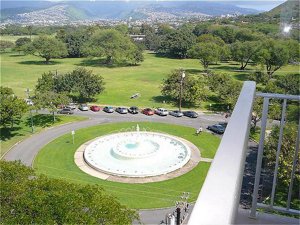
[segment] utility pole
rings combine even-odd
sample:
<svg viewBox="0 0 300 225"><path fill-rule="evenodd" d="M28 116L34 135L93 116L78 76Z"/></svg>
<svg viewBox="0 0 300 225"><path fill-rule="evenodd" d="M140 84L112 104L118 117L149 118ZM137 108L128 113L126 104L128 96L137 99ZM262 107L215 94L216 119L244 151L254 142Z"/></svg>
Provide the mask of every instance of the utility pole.
<svg viewBox="0 0 300 225"><path fill-rule="evenodd" d="M181 112L182 97L183 80L185 77L185 71L181 69L180 71L181 75L180 86L179 101L179 111Z"/></svg>
<svg viewBox="0 0 300 225"><path fill-rule="evenodd" d="M31 132L34 133L34 129L33 120L31 106L30 104L30 110L28 111L30 111L31 125ZM30 89L28 88L26 89L27 97L30 101L31 100L30 97Z"/></svg>

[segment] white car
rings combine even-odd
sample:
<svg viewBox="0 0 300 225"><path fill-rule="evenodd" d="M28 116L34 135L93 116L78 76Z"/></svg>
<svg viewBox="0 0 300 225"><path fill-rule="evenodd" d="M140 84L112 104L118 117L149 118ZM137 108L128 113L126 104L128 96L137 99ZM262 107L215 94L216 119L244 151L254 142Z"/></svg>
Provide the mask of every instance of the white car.
<svg viewBox="0 0 300 225"><path fill-rule="evenodd" d="M168 110L167 110L163 108L157 108L155 111L156 114L162 116L167 116L168 114Z"/></svg>
<svg viewBox="0 0 300 225"><path fill-rule="evenodd" d="M89 107L85 104L80 104L78 108L82 111L88 111L89 109Z"/></svg>

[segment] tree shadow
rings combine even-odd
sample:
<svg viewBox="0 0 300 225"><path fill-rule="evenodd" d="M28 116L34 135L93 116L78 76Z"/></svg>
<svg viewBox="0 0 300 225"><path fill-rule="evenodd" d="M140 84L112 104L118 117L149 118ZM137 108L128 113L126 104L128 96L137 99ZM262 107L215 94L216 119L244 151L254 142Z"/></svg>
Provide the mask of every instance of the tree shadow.
<svg viewBox="0 0 300 225"><path fill-rule="evenodd" d="M185 69L185 73L186 72L190 74L197 74L202 73L205 71L198 69Z"/></svg>
<svg viewBox="0 0 300 225"><path fill-rule="evenodd" d="M12 138L12 137L19 136L23 136L25 135L21 134L18 132L21 128L22 127L15 127L11 128L7 127L1 127L0 130L0 140L2 141L6 141Z"/></svg>
<svg viewBox="0 0 300 225"><path fill-rule="evenodd" d="M49 63L47 63L44 61L21 61L23 62L18 62L19 64L28 65L43 65L47 66L48 65L52 65L61 64L62 62L53 61L49 61Z"/></svg>
<svg viewBox="0 0 300 225"><path fill-rule="evenodd" d="M250 74L244 73L239 73L241 74L237 74L233 75L237 80L244 81L248 80L248 75Z"/></svg>
<svg viewBox="0 0 300 225"><path fill-rule="evenodd" d="M227 105L221 102L223 101L219 98L219 97L215 95L212 95L207 98L207 100L210 102L215 102L211 104L211 107L210 104L206 105L205 104L205 109L209 110L210 111L216 112L227 111Z"/></svg>
<svg viewBox="0 0 300 225"><path fill-rule="evenodd" d="M166 103L172 105L174 107L178 107L179 102L177 101L179 100L174 99L169 96L165 96L159 95L161 96L153 96L152 99L154 102L164 104ZM193 103L187 102L182 101L182 107L187 108L194 108L200 106L198 105Z"/></svg>
<svg viewBox="0 0 300 225"><path fill-rule="evenodd" d="M166 104L164 103L170 104L174 106L176 105L175 101L170 96L166 96L160 95L158 96L153 96L152 99L155 103L157 103Z"/></svg>
<svg viewBox="0 0 300 225"><path fill-rule="evenodd" d="M98 67L113 68L130 67L139 66L139 64L133 65L127 62L121 61L123 62L116 62L112 64L108 64L106 63L106 59L83 59L80 63L74 64L77 66L81 66Z"/></svg>
<svg viewBox="0 0 300 225"><path fill-rule="evenodd" d="M226 65L220 66L214 65L216 66L211 66L211 68L221 70L230 70L228 71L238 70L241 68L236 66L232 66Z"/></svg>
<svg viewBox="0 0 300 225"><path fill-rule="evenodd" d="M32 117L34 126L38 126L43 128L48 127L53 125L53 115L47 114L37 114ZM31 126L31 119L32 118L28 117L25 122L26 126ZM56 116L55 118L55 122L60 122L61 120L62 119Z"/></svg>
<svg viewBox="0 0 300 225"><path fill-rule="evenodd" d="M24 54L12 54L8 57L23 57L27 55Z"/></svg>

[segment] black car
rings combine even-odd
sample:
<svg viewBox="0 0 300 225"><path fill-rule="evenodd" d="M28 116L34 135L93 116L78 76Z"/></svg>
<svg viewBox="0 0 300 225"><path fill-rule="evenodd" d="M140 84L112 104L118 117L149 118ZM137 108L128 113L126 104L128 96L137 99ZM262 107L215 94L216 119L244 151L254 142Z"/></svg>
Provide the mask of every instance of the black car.
<svg viewBox="0 0 300 225"><path fill-rule="evenodd" d="M215 133L219 134L223 134L225 131L225 129L222 125L218 124L214 124L216 125L208 126L207 129L213 131Z"/></svg>
<svg viewBox="0 0 300 225"><path fill-rule="evenodd" d="M103 111L109 113L113 113L114 112L114 108L110 106L105 106L103 109Z"/></svg>
<svg viewBox="0 0 300 225"><path fill-rule="evenodd" d="M223 129L226 129L228 123L226 122L219 122L219 126L220 125L225 128Z"/></svg>
<svg viewBox="0 0 300 225"><path fill-rule="evenodd" d="M128 112L132 114L138 114L138 109L139 111L138 107L134 106L133 106L129 108L128 107Z"/></svg>
<svg viewBox="0 0 300 225"><path fill-rule="evenodd" d="M59 111L58 112L58 113L63 114L73 114L74 113L72 109L68 108L64 108Z"/></svg>
<svg viewBox="0 0 300 225"><path fill-rule="evenodd" d="M127 108L123 107L118 107L116 108L116 112L117 112L121 114L127 114L128 112Z"/></svg>
<svg viewBox="0 0 300 225"><path fill-rule="evenodd" d="M182 115L192 118L197 118L198 116L198 114L196 112L192 111L186 111L182 113L184 114Z"/></svg>

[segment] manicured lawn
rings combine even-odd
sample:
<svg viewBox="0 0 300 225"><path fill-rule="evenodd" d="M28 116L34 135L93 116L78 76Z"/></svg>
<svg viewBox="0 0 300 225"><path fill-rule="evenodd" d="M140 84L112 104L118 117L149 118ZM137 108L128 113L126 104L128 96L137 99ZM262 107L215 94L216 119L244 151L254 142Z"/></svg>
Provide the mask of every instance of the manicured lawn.
<svg viewBox="0 0 300 225"><path fill-rule="evenodd" d="M99 179L84 173L74 164L74 153L79 146L89 140L99 136L135 127L137 123L115 123L113 124L103 125L81 129L76 131L75 144L72 144L71 136L68 134L60 137L45 146L38 154L34 162L34 167L38 173L42 173L54 178L58 178L84 184L96 184L100 185L109 193L114 195L124 204L132 208L153 208L173 206L175 201L179 201L179 196L184 192L190 192L191 194L189 201L195 201L197 197L209 168L210 163L200 162L197 167L188 173L179 177L170 180L159 182L143 184L131 184L112 182ZM160 123L153 123L141 122L139 125L141 129L164 132L187 139L196 145L201 151L202 156L212 158L216 151L220 141L218 137L205 132L199 136L195 136L193 128L179 126Z"/></svg>
<svg viewBox="0 0 300 225"><path fill-rule="evenodd" d="M101 95L97 96L97 104L104 105L112 105L127 106L136 105L140 107L157 107L161 106L169 108L174 108L179 103L168 102L168 99L163 98L160 92L160 86L164 78L174 69L183 68L189 73L198 74L202 73L203 68L197 59L171 59L157 56L149 52L144 53L145 58L144 62L137 66L108 67L100 63L99 58L73 58L57 59L51 60L51 64L48 65L44 64L44 60L40 57L29 55L26 56L18 53L1 53L1 85L11 87L19 97L25 97L25 92L26 88L33 89L38 78L41 77L42 73L50 71L54 72L63 73L69 72L79 66L83 66L104 77L106 90ZM216 65L211 65L210 69L216 72L225 72L237 79L243 81L247 79L247 74L260 66L249 66L245 72L235 71L239 69L239 65L235 62L227 62ZM297 66L285 66L275 74L292 73L299 70ZM135 93L140 93L141 97L134 99L130 99L130 96ZM204 102L200 107L205 108L210 102ZM162 103L165 99L166 103Z"/></svg>
<svg viewBox="0 0 300 225"><path fill-rule="evenodd" d="M0 129L1 145L0 156L1 156L7 152L12 146L18 142L23 140L32 135L31 131L31 123L29 115L25 115L21 120L19 124L14 126L13 128L5 128L1 127ZM56 117L56 121L57 122L53 123L53 117L50 115L35 114L37 115L33 115L34 127L34 133L36 133L47 127L60 125L63 124L78 121L85 120L86 118L85 117L75 116L69 116L61 115Z"/></svg>

